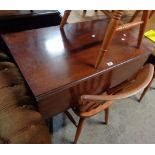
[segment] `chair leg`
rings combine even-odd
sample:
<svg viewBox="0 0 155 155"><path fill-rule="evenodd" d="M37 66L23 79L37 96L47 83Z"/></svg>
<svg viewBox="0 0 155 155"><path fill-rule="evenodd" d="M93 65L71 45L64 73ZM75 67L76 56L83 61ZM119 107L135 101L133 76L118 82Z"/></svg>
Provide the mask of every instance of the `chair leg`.
<svg viewBox="0 0 155 155"><path fill-rule="evenodd" d="M60 28L63 28L66 23L71 11L72 10L65 10L65 11L60 24Z"/></svg>
<svg viewBox="0 0 155 155"><path fill-rule="evenodd" d="M109 112L109 108L105 109L105 122L103 123L108 124Z"/></svg>
<svg viewBox="0 0 155 155"><path fill-rule="evenodd" d="M97 68L101 65L102 61L103 58L106 52L108 51L109 47L110 44L116 32L116 29L120 22L120 20L123 14L123 11L119 10L118 10L114 12L112 18L111 18L106 30L106 32L104 36L104 38L102 42L102 44L99 51L95 65L95 68Z"/></svg>
<svg viewBox="0 0 155 155"><path fill-rule="evenodd" d="M151 18L154 12L154 11L153 9L150 13L149 18Z"/></svg>
<svg viewBox="0 0 155 155"><path fill-rule="evenodd" d="M133 22L135 18L136 18L141 11L142 10L136 10L134 14L130 20L129 22Z"/></svg>
<svg viewBox="0 0 155 155"><path fill-rule="evenodd" d="M33 14L35 12L32 10L30 10L30 13Z"/></svg>
<svg viewBox="0 0 155 155"><path fill-rule="evenodd" d="M77 127L76 123L74 119L71 114L67 111L65 111L66 116L68 117L73 124Z"/></svg>
<svg viewBox="0 0 155 155"><path fill-rule="evenodd" d="M143 36L147 23L149 17L149 13L151 13L147 10L144 10L143 13L142 17L142 21L144 21L144 23L140 25L139 36L138 34L137 48L140 48L141 44L142 44Z"/></svg>
<svg viewBox="0 0 155 155"><path fill-rule="evenodd" d="M86 14L87 12L87 10L83 10L83 14Z"/></svg>
<svg viewBox="0 0 155 155"><path fill-rule="evenodd" d="M137 101L141 102L141 101L147 92L151 85L155 77L155 72L154 75L152 79L148 85L144 90L141 95L139 100Z"/></svg>
<svg viewBox="0 0 155 155"><path fill-rule="evenodd" d="M74 144L76 144L81 133L83 126L85 118L84 120L84 118L80 118L79 123L77 127L76 136L75 134Z"/></svg>

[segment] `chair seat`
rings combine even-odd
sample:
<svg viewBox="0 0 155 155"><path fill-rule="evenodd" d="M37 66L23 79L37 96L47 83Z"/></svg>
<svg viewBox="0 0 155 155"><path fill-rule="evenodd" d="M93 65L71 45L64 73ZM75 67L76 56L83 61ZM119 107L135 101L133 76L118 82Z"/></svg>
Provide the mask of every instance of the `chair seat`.
<svg viewBox="0 0 155 155"><path fill-rule="evenodd" d="M90 104L89 109L87 104L87 111L86 109L85 112L83 107L83 111L79 112L78 113L75 109L74 111L77 115L83 118L89 117L97 114L100 112L101 112L109 107L112 103L112 101L105 101L107 102L101 101L103 102L98 102L97 104L97 101L95 105L94 102L89 102L88 104Z"/></svg>

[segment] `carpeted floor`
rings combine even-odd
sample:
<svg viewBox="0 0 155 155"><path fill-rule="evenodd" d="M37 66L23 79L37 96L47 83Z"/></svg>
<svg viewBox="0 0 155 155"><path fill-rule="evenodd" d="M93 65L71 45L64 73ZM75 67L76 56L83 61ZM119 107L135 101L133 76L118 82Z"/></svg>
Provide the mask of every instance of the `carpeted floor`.
<svg viewBox="0 0 155 155"><path fill-rule="evenodd" d="M141 102L141 103L137 102L137 98L140 96L140 92L137 96L117 101L114 102L110 109L109 125L103 125L104 112L97 115L91 118L86 120L85 124L84 129L79 139L78 143L85 144L112 144L116 144L122 143L120 144L145 143L155 143L155 91L151 88L147 94ZM76 130L74 126L68 119L64 114L60 114L54 117L53 143L65 144L66 143L72 143ZM152 87L155 87L155 81L152 85ZM77 121L79 119L74 115Z"/></svg>

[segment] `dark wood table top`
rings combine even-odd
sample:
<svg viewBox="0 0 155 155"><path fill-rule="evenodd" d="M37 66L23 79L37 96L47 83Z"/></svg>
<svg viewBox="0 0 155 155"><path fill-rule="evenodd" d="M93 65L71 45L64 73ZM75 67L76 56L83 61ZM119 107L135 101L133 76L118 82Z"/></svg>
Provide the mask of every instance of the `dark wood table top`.
<svg viewBox="0 0 155 155"><path fill-rule="evenodd" d="M93 77L115 67L133 60L148 54L149 50L145 45L141 49L137 49L132 45L134 45L135 39L132 34L132 30L128 32L126 40L122 40L123 32L118 32L113 41L112 45L110 49L105 56L103 64L100 69L95 69L94 66L104 33L107 20L99 20L97 21L83 22L82 23L70 24L65 25L64 31L60 31L59 26L38 29L14 33L8 34L3 35L3 38L23 75L28 84L37 100L48 95L72 86L83 80ZM109 66L108 67L107 63L112 61L113 65Z"/></svg>

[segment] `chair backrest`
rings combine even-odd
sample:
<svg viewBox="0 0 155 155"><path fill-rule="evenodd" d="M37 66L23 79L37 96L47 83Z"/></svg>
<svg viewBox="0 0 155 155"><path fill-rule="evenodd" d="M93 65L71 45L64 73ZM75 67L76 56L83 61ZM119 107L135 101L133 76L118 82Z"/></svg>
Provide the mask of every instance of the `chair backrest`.
<svg viewBox="0 0 155 155"><path fill-rule="evenodd" d="M151 64L147 64L141 69L131 78L125 81L121 84L108 90L107 92L101 95L82 95L81 98L83 100L113 100L126 98L136 94L142 90L146 87L147 87L151 80L152 80L154 72L154 66Z"/></svg>
<svg viewBox="0 0 155 155"><path fill-rule="evenodd" d="M129 97L136 94L145 88L150 82L153 77L154 71L154 66L152 64L148 64L146 65L140 70L138 72L133 79L129 80L128 82L124 83L124 87L122 84L122 88L120 87L119 89L118 87L111 89L111 92L109 89L108 93L110 93L112 95L121 95L121 97L125 97L123 98Z"/></svg>

